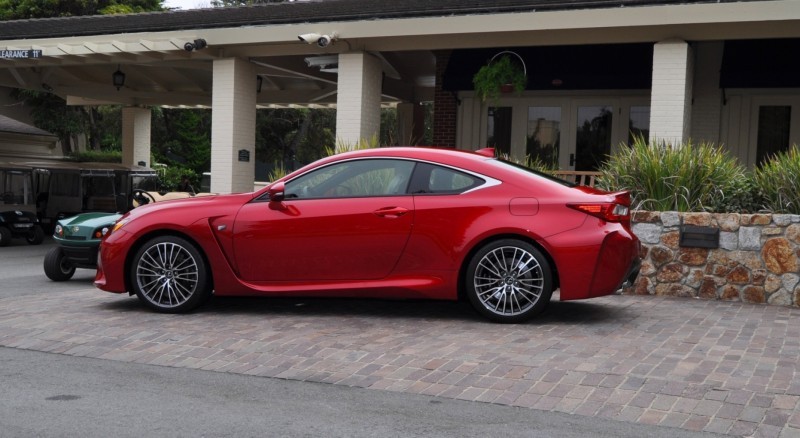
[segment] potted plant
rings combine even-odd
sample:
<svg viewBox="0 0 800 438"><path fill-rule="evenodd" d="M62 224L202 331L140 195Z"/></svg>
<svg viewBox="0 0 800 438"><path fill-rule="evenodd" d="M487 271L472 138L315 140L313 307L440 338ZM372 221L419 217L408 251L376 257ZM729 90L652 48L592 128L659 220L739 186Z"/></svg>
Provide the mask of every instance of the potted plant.
<svg viewBox="0 0 800 438"><path fill-rule="evenodd" d="M520 93L525 90L527 83L526 67L523 60L518 54L508 51L504 51L497 54L473 76L474 89L477 96L484 100L490 99L495 100L499 97L501 93L508 93L513 92ZM518 59L512 59L513 54Z"/></svg>

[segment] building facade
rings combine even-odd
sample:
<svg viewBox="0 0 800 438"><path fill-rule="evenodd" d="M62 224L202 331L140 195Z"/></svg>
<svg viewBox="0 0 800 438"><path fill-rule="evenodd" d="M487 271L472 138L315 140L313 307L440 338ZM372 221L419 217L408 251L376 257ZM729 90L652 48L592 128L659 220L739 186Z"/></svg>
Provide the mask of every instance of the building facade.
<svg viewBox="0 0 800 438"><path fill-rule="evenodd" d="M251 191L254 173L254 111L261 106L337 107L337 138L350 144L378 133L380 106L397 105L401 120L418 120L419 102L434 101L434 145L472 149L492 144L518 159L530 154L556 162L563 169L592 169L602 157L635 134L673 144L690 141L720 143L751 167L767 154L800 142L800 82L796 73L800 56L800 3L796 0L601 0L583 1L523 0L441 0L437 1L331 0L254 5L246 7L0 22L0 86L45 90L60 95L71 105L123 104L123 157L130 164L149 161L149 107L156 105L212 107L212 192ZM507 51L519 56L527 71L526 90L489 101L475 98L471 77L497 53Z"/></svg>

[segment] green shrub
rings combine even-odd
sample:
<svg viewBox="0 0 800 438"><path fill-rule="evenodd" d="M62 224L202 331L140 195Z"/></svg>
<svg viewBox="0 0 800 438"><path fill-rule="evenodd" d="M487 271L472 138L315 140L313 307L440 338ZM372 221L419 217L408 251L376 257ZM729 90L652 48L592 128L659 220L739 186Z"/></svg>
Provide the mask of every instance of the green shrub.
<svg viewBox="0 0 800 438"><path fill-rule="evenodd" d="M726 190L713 199L708 209L710 212L729 213L753 213L763 210L764 200L760 189L756 184L752 176L749 172L734 179Z"/></svg>
<svg viewBox="0 0 800 438"><path fill-rule="evenodd" d="M97 151L89 150L82 152L76 152L69 155L66 158L71 161L84 162L94 162L117 163L121 163L122 159L122 151Z"/></svg>
<svg viewBox="0 0 800 438"><path fill-rule="evenodd" d="M750 204L751 193L747 175L744 168L722 148L705 143L695 145L688 143L680 146L649 144L642 138L638 138L631 146L623 145L604 163L600 170L602 174L598 181L598 187L607 190L631 190L633 209L657 211L712 211L716 208L733 209L739 204Z"/></svg>
<svg viewBox="0 0 800 438"><path fill-rule="evenodd" d="M168 166L164 165L153 165L159 174L160 189L166 191L178 191L178 186L184 176L188 176L190 183L197 193L200 189L200 175L198 175L190 168L178 165L172 165Z"/></svg>
<svg viewBox="0 0 800 438"><path fill-rule="evenodd" d="M789 150L775 154L757 168L754 175L755 182L763 194L765 209L774 213L781 213L800 214L800 150L797 145L793 145Z"/></svg>

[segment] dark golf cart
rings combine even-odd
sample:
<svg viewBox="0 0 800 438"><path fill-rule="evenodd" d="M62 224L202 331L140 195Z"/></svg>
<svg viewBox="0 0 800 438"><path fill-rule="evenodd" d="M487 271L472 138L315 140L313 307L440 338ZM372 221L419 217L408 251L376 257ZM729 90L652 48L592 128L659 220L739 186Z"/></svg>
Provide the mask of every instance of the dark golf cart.
<svg viewBox="0 0 800 438"><path fill-rule="evenodd" d="M33 171L31 167L14 163L0 162L0 247L9 245L13 237L23 238L30 244L35 245L42 244L44 233L36 214L36 206L34 197L33 176Z"/></svg>

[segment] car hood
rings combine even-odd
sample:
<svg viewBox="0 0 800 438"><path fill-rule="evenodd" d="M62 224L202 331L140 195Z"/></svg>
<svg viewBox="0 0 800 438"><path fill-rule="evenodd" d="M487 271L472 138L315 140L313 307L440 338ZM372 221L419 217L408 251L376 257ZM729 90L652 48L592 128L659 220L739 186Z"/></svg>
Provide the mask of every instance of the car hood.
<svg viewBox="0 0 800 438"><path fill-rule="evenodd" d="M59 220L58 223L63 226L68 226L72 227L77 226L84 227L88 227L93 229L101 226L111 224L121 217L123 215L115 213L94 212L92 213L85 213Z"/></svg>
<svg viewBox="0 0 800 438"><path fill-rule="evenodd" d="M127 213L126 217L132 220L145 215L158 214L169 214L177 210L187 209L191 209L202 213L196 216L198 218L204 214L211 215L220 208L224 209L228 206L235 205L241 205L247 202L256 195L251 192L247 193L243 193L219 195L201 196L172 200L157 202L143 205L132 210Z"/></svg>

